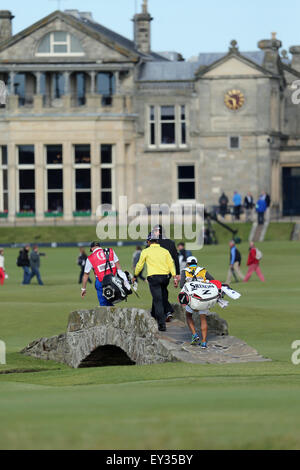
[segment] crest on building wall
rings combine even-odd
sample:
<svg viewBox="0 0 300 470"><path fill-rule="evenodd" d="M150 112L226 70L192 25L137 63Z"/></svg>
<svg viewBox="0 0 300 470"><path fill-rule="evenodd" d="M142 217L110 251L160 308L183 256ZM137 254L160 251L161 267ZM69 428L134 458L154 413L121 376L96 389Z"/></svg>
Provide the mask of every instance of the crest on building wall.
<svg viewBox="0 0 300 470"><path fill-rule="evenodd" d="M6 86L4 82L0 80L0 105L6 105L6 99L8 94Z"/></svg>

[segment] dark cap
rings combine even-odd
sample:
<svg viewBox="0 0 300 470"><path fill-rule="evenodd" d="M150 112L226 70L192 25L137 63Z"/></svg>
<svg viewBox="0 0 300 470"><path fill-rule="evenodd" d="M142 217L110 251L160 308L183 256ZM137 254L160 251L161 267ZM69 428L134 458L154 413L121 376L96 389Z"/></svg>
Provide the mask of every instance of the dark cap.
<svg viewBox="0 0 300 470"><path fill-rule="evenodd" d="M100 247L100 242L96 241L92 241L94 242L91 242L90 247L90 251L92 251L92 248L96 247Z"/></svg>

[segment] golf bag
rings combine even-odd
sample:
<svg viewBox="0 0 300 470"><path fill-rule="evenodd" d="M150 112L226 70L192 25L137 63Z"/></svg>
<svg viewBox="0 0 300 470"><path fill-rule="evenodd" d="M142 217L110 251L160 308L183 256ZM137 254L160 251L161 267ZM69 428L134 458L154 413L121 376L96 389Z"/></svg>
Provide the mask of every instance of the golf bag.
<svg viewBox="0 0 300 470"><path fill-rule="evenodd" d="M105 273L109 267L111 273L104 276L102 283L103 295L110 303L115 304L127 299L128 295L132 294L132 290L130 284L132 284L131 275L127 271L123 272L119 270L114 276L109 260L109 250L105 250L106 260Z"/></svg>
<svg viewBox="0 0 300 470"><path fill-rule="evenodd" d="M197 311L207 311L216 304L221 295L218 287L212 282L195 280L185 283L178 297L178 301L183 305L188 305L192 310Z"/></svg>

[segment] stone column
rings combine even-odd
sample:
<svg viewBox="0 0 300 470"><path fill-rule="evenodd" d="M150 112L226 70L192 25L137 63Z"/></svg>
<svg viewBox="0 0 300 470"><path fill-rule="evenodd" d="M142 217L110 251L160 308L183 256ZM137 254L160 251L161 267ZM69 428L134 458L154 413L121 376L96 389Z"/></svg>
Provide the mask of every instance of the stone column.
<svg viewBox="0 0 300 470"><path fill-rule="evenodd" d="M11 95L14 95L15 94L14 89L14 78L15 74L12 70L10 73L9 71L9 77L10 81L9 79L10 85L9 90Z"/></svg>
<svg viewBox="0 0 300 470"><path fill-rule="evenodd" d="M41 93L41 72L39 71L35 73L36 81L36 95L40 95Z"/></svg>
<svg viewBox="0 0 300 470"><path fill-rule="evenodd" d="M18 203L17 184L16 153L16 148L13 143L9 143L7 147L8 157L8 191L9 189L8 198L8 222L15 222L16 213L18 209Z"/></svg>
<svg viewBox="0 0 300 470"><path fill-rule="evenodd" d="M118 211L118 205L119 197L122 196L127 195L126 190L126 160L125 162L126 156L125 144L122 140L116 143L114 151L115 151L115 163L114 168L115 176L114 181L115 179L115 186L113 189L115 206Z"/></svg>
<svg viewBox="0 0 300 470"><path fill-rule="evenodd" d="M120 72L119 71L115 71L117 72L114 72L115 82L115 94L118 95L120 94L120 81L119 76Z"/></svg>
<svg viewBox="0 0 300 470"><path fill-rule="evenodd" d="M34 146L35 152L35 207L36 221L39 222L44 220L45 204L47 188L46 189L45 180L44 151L42 143L39 143Z"/></svg>
<svg viewBox="0 0 300 470"><path fill-rule="evenodd" d="M70 72L66 71L65 73L64 71L64 95L69 95L70 93Z"/></svg>
<svg viewBox="0 0 300 470"><path fill-rule="evenodd" d="M90 90L90 94L95 94L96 90L96 72L94 71L90 71L92 72L89 72L91 80Z"/></svg>
<svg viewBox="0 0 300 470"><path fill-rule="evenodd" d="M101 186L100 167L100 145L95 141L91 143L91 204L92 218L95 219L97 207L101 204L101 189L100 184Z"/></svg>
<svg viewBox="0 0 300 470"><path fill-rule="evenodd" d="M69 221L73 219L73 210L75 209L74 204L74 191L73 184L74 180L73 163L72 146L71 142L64 142L63 145L63 204L64 220Z"/></svg>
<svg viewBox="0 0 300 470"><path fill-rule="evenodd" d="M136 188L136 170L135 147L135 142L133 141L130 143L125 144L125 149L126 155L125 153L126 163L126 182L125 193L128 197L128 206L137 202L138 198Z"/></svg>

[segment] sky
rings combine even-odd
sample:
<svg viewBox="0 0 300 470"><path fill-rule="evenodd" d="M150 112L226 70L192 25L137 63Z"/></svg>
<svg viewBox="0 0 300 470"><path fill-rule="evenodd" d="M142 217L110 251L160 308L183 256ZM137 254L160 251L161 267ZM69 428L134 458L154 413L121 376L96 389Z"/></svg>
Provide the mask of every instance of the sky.
<svg viewBox="0 0 300 470"><path fill-rule="evenodd" d="M152 23L152 51L176 51L181 53L186 59L202 52L220 52L227 51L231 40L237 39L240 51L257 50L257 42L262 39L267 39L271 37L271 32L277 32L277 38L283 42L283 49L288 50L291 45L300 45L300 30L299 26L300 10L300 0L294 0L148 0L149 10L154 19ZM13 35L19 32L60 7L62 11L66 9L77 9L81 11L91 11L96 21L130 39L133 39L133 25L131 20L135 12L135 8L141 11L142 0L25 0L1 0L1 9L10 10L15 17L13 21Z"/></svg>

